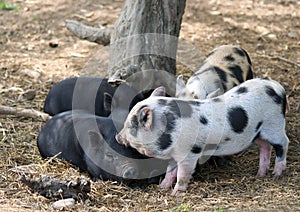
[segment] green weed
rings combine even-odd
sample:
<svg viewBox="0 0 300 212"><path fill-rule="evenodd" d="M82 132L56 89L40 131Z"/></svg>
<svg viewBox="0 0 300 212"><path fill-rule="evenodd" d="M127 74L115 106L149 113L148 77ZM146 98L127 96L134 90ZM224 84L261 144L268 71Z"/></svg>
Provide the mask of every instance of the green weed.
<svg viewBox="0 0 300 212"><path fill-rule="evenodd" d="M6 3L6 0L2 0L1 3L1 9L4 10L14 10L18 11L19 9L15 6L11 4Z"/></svg>
<svg viewBox="0 0 300 212"><path fill-rule="evenodd" d="M173 207L171 210L171 212L190 212L190 208L189 210L190 204L189 203L187 204L185 204Z"/></svg>

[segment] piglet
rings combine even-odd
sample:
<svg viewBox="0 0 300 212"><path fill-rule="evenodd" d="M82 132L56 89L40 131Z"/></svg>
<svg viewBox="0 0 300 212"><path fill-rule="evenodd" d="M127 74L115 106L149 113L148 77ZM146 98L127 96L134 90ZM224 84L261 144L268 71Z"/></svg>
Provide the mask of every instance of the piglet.
<svg viewBox="0 0 300 212"><path fill-rule="evenodd" d="M251 59L246 51L242 48L238 46L230 45L223 45L216 48L210 52L205 60L201 65L198 71L195 72L188 80L186 86L184 82L182 75L177 76L176 91L176 97L183 99L204 99L214 97L220 95L234 87L245 81L253 78L252 65Z"/></svg>
<svg viewBox="0 0 300 212"><path fill-rule="evenodd" d="M253 78L252 63L247 51L242 48L238 46L232 45L222 45L212 50L207 56L207 57L200 67L188 80L186 84L184 83L182 74L177 77L176 88L176 97L183 99L201 99L212 98L222 94L227 91L245 81ZM218 165L222 165L227 164L229 160L225 157L211 157L211 161Z"/></svg>
<svg viewBox="0 0 300 212"><path fill-rule="evenodd" d="M107 180L115 180L119 182L124 182L131 186L142 186L146 184L158 183L167 166L166 161L147 157L138 153L135 149L118 144L115 138L117 131L115 126L124 124L112 120L110 117L103 117L95 116L84 111L76 110L61 113L56 115L46 123L39 134L37 143L40 154L43 158L52 157L58 154L58 158L63 159L77 166L82 171L87 171L94 180L100 179Z"/></svg>
<svg viewBox="0 0 300 212"><path fill-rule="evenodd" d="M150 90L137 91L125 83L123 83L116 87L112 87L108 82L108 78L90 77L75 77L63 80L53 86L50 90L46 98L44 105L44 112L52 116L64 111L73 110L83 110L92 114L106 117L110 115L113 108L121 108L129 110L138 102L150 96Z"/></svg>
<svg viewBox="0 0 300 212"><path fill-rule="evenodd" d="M52 116L58 113L74 109L82 109L90 112L100 116L108 116L111 111L107 105L105 99L108 98L112 98L117 88L111 86L106 78L90 77L73 77L61 81L54 85L50 90L46 98L44 106L44 112Z"/></svg>
<svg viewBox="0 0 300 212"><path fill-rule="evenodd" d="M192 174L196 166L198 159L204 161L211 156L222 156L235 154L245 150L255 142L259 144L260 150L259 168L256 175L265 177L270 165L271 150L273 146L276 154L275 167L273 173L275 177L280 176L286 167L286 158L289 140L285 131L285 116L287 101L284 88L276 81L265 79L252 79L240 84L219 97L202 100L183 100L176 98L161 97L164 93L164 87L158 87L149 98L138 103L130 112L121 131L116 137L117 141L121 144L129 145L145 155L162 159L172 159L173 161L168 168L166 175L159 187L164 188L170 188L177 177L177 181L172 193L174 195L186 190Z"/></svg>

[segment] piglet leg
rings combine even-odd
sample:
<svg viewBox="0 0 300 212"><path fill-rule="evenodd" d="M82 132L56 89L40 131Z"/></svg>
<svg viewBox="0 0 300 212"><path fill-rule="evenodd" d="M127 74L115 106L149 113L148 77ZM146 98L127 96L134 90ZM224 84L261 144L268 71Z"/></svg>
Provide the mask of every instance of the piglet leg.
<svg viewBox="0 0 300 212"><path fill-rule="evenodd" d="M282 143L280 144L273 144L274 150L275 148L276 155L274 171L273 170L274 178L275 178L279 177L286 168L286 158L288 146L289 141L286 135Z"/></svg>
<svg viewBox="0 0 300 212"><path fill-rule="evenodd" d="M273 173L271 174L274 174L274 178L279 178L277 177L281 176L282 172L286 169L286 160L284 160L280 161L276 159L275 163L275 167Z"/></svg>
<svg viewBox="0 0 300 212"><path fill-rule="evenodd" d="M165 177L161 183L160 186L160 188L165 189L170 188L175 181L176 180L178 167L177 166L177 162L173 160L174 161L170 161L168 167L167 166L167 171Z"/></svg>
<svg viewBox="0 0 300 212"><path fill-rule="evenodd" d="M173 190L171 195L178 195L187 189L188 185L188 184L196 166L198 157L193 159L185 160L178 162L177 181L177 182Z"/></svg>
<svg viewBox="0 0 300 212"><path fill-rule="evenodd" d="M260 148L260 154L259 165L259 169L257 173L257 176L260 177L264 177L269 169L270 165L270 159L272 147L268 142L260 138L259 137L256 141L258 144Z"/></svg>

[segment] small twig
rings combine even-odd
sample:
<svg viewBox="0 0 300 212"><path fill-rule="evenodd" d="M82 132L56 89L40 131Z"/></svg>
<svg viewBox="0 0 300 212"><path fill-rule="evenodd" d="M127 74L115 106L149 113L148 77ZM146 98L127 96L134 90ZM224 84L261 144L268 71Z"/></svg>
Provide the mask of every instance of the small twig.
<svg viewBox="0 0 300 212"><path fill-rule="evenodd" d="M103 29L91 27L83 24L79 22L71 20L65 20L67 29L73 33L73 34L81 39L87 40L93 42L95 42L104 46L109 44L112 30L112 28L107 28Z"/></svg>
<svg viewBox="0 0 300 212"><path fill-rule="evenodd" d="M273 59L273 60L275 59L280 60L295 66L300 68L300 64L296 62L290 60L283 57L279 56L265 55L263 54L259 56L264 57L269 59Z"/></svg>
<svg viewBox="0 0 300 212"><path fill-rule="evenodd" d="M280 56L274 56L270 58L275 59L277 59L283 61L292 65L294 65L300 68L300 64L299 64L295 62Z"/></svg>
<svg viewBox="0 0 300 212"><path fill-rule="evenodd" d="M51 162L54 161L52 160L56 158L62 153L60 152L55 155L49 158L43 165L44 166L45 166Z"/></svg>
<svg viewBox="0 0 300 212"><path fill-rule="evenodd" d="M296 63L297 62L292 61L280 56L276 56L272 58L277 59L278 59L290 64L294 65L300 68L300 64Z"/></svg>
<svg viewBox="0 0 300 212"><path fill-rule="evenodd" d="M33 109L29 109L17 108L6 106L0 105L0 115L13 115L18 117L33 118L42 118L43 121L46 121L50 119L51 117L51 116L47 114Z"/></svg>
<svg viewBox="0 0 300 212"><path fill-rule="evenodd" d="M12 87L7 89L2 89L0 90L0 94L3 93L12 92L16 92L21 91L19 92L24 92L22 88Z"/></svg>

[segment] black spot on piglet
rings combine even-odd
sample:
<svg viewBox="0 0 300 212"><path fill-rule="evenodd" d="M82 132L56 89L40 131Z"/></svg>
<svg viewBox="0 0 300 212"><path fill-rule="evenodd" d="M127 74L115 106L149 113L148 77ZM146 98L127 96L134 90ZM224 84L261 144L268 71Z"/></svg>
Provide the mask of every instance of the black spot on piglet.
<svg viewBox="0 0 300 212"><path fill-rule="evenodd" d="M272 145L274 148L276 153L276 157L279 158L281 158L283 155L283 149L282 145L278 144L272 144Z"/></svg>
<svg viewBox="0 0 300 212"><path fill-rule="evenodd" d="M272 98L275 103L280 104L282 103L282 99L275 91L271 86L265 86L265 90L268 95Z"/></svg>
<svg viewBox="0 0 300 212"><path fill-rule="evenodd" d="M236 48L238 47L234 48L234 52L240 56L243 57L245 56L245 51L240 48Z"/></svg>
<svg viewBox="0 0 300 212"><path fill-rule="evenodd" d="M202 115L200 117L200 121L203 125L207 125L208 123L208 121L206 117Z"/></svg>
<svg viewBox="0 0 300 212"><path fill-rule="evenodd" d="M230 141L231 139L227 137L223 140L226 141Z"/></svg>
<svg viewBox="0 0 300 212"><path fill-rule="evenodd" d="M137 115L133 115L131 119L131 124L133 128L137 128L138 126L138 120Z"/></svg>
<svg viewBox="0 0 300 212"><path fill-rule="evenodd" d="M237 133L242 133L245 127L247 126L248 122L248 116L246 111L241 107L237 106L237 107L230 108L227 115L228 123L229 121L232 130Z"/></svg>
<svg viewBox="0 0 300 212"><path fill-rule="evenodd" d="M164 133L159 137L158 141L158 145L160 150L164 150L168 148L172 143L172 139L170 134L168 133Z"/></svg>
<svg viewBox="0 0 300 212"><path fill-rule="evenodd" d="M167 104L167 100L163 99L158 99L158 104L161 106L165 106Z"/></svg>
<svg viewBox="0 0 300 212"><path fill-rule="evenodd" d="M245 87L242 86L238 88L236 92L236 93L240 94L249 92L247 91L249 90Z"/></svg>
<svg viewBox="0 0 300 212"><path fill-rule="evenodd" d="M248 67L248 72L246 78L246 80L253 79L253 74L252 67L250 64Z"/></svg>
<svg viewBox="0 0 300 212"><path fill-rule="evenodd" d="M130 133L134 136L136 136L137 135L138 123L139 125L138 120L138 119L136 115L132 116L131 120Z"/></svg>
<svg viewBox="0 0 300 212"><path fill-rule="evenodd" d="M228 55L224 57L224 60L227 61L231 62L235 60L233 56L232 58L232 55Z"/></svg>
<svg viewBox="0 0 300 212"><path fill-rule="evenodd" d="M228 67L228 68L232 73L234 76L239 82L240 83L244 82L243 75L243 71L239 65L235 65Z"/></svg>
<svg viewBox="0 0 300 212"><path fill-rule="evenodd" d="M227 76L226 72L222 69L216 66L214 66L210 68L212 69L212 70L216 72L219 78L222 85L223 90L225 90L226 92L227 88L227 87L225 83L227 82Z"/></svg>
<svg viewBox="0 0 300 212"><path fill-rule="evenodd" d="M163 119L162 122L164 122L166 127L165 130L158 139L157 145L159 146L160 150L164 150L168 148L172 143L173 142L172 139L171 134L175 127L175 123L176 119L172 113L164 113Z"/></svg>
<svg viewBox="0 0 300 212"><path fill-rule="evenodd" d="M201 147L200 147L196 145L194 145L191 150L191 152L195 154L199 154L201 151L202 150Z"/></svg>
<svg viewBox="0 0 300 212"><path fill-rule="evenodd" d="M277 94L275 90L270 86L265 86L265 90L267 94L268 95L269 95L276 104L281 104L282 110L282 114L285 116L287 100L286 101L286 96L285 92L281 92L283 93L281 95Z"/></svg>
<svg viewBox="0 0 300 212"><path fill-rule="evenodd" d="M190 102L179 100L170 100L167 105L169 106L169 110L173 112L173 114L179 117L183 117L181 118L187 117L191 117L192 113L192 108L189 103Z"/></svg>

